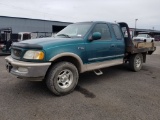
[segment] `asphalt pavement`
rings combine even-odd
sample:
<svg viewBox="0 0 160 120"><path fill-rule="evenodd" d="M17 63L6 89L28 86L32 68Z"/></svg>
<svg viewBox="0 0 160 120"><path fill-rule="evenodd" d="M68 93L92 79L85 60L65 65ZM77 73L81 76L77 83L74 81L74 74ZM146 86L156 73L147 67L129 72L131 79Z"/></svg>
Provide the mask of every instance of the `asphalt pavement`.
<svg viewBox="0 0 160 120"><path fill-rule="evenodd" d="M128 69L127 65L121 65L107 68L102 70L104 74L100 76L96 76L93 72L88 72L80 75L80 79L78 85L73 93L65 96L59 97L55 96L51 93L43 82L31 82L19 79L12 75L7 73L5 69L5 63L4 56L0 56L0 120L160 120L160 51L159 53L160 47L158 47L157 51L152 55L147 57L147 63L145 63L141 71L137 72L133 72ZM160 46L160 42L155 45Z"/></svg>

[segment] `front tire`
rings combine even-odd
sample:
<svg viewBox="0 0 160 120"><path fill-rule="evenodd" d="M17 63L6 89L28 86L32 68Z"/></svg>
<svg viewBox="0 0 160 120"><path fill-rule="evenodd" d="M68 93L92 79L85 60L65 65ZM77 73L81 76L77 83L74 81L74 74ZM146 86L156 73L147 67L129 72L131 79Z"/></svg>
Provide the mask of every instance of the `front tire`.
<svg viewBox="0 0 160 120"><path fill-rule="evenodd" d="M132 55L130 58L129 65L131 69L131 70L136 72L140 70L141 70L143 62L143 58L142 54L134 54L136 55Z"/></svg>
<svg viewBox="0 0 160 120"><path fill-rule="evenodd" d="M59 96L71 93L74 89L76 86L77 85L79 76L77 68L72 63L66 62L62 62L58 63L52 66L48 73L46 77L46 84L47 86L51 91L52 92L56 95L60 95Z"/></svg>

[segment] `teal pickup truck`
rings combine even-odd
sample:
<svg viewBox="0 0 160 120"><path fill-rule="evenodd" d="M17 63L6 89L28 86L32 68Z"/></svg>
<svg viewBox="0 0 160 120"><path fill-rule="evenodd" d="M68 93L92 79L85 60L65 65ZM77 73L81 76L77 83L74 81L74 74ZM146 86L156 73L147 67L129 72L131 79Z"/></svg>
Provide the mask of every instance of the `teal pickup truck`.
<svg viewBox="0 0 160 120"><path fill-rule="evenodd" d="M33 39L12 44L11 51L11 56L5 57L6 63L6 68L11 74L15 75L19 78L27 79L31 81L40 81L44 80L51 91L56 95L64 95L69 93L73 91L77 84L79 78L79 74L88 71L94 71L97 76L102 74L101 68L117 65L125 63L129 63L131 70L135 71L139 71L142 67L142 63L146 61L146 54L152 54L155 50L154 43L143 43L145 42L138 43L134 43L130 37L128 25L125 23L112 23L99 21L95 22L82 22L69 25L54 36L55 37L49 38Z"/></svg>

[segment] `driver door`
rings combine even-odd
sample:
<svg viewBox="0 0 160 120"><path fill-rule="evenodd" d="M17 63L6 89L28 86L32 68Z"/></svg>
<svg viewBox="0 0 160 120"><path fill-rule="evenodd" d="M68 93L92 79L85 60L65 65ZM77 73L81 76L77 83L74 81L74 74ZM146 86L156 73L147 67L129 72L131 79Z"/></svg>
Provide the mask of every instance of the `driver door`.
<svg viewBox="0 0 160 120"><path fill-rule="evenodd" d="M106 23L99 23L95 25L91 33L91 35L95 32L100 32L101 34L101 39L90 41L88 41L88 44L86 46L87 51L88 63L101 62L108 60L110 60L114 59L116 52L116 48L115 50L116 45L115 44L115 40L112 38L111 33L109 27Z"/></svg>

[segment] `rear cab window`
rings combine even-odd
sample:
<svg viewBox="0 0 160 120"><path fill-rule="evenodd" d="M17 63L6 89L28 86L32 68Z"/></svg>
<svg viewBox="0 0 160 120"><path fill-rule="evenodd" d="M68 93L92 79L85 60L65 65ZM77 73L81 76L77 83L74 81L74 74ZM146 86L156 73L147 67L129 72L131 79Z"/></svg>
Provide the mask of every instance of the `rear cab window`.
<svg viewBox="0 0 160 120"><path fill-rule="evenodd" d="M123 40L122 33L118 25L116 24L112 24L113 31L115 36L117 40Z"/></svg>

